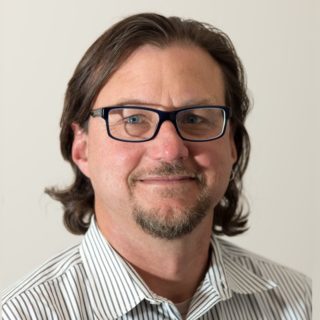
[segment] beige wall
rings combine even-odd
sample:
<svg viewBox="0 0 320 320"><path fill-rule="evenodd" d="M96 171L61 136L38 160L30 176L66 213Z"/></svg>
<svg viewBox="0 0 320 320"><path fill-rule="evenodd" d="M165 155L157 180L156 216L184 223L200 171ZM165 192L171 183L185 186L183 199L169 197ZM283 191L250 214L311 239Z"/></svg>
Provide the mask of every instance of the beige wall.
<svg viewBox="0 0 320 320"><path fill-rule="evenodd" d="M245 182L246 190L251 206L250 232L231 241L306 273L314 280L316 314L320 314L320 282L319 273L320 267L319 238L320 210L318 202L319 192L319 124L319 41L319 1L305 0L235 1L217 0L188 2L184 1L78 1L16 1L2 0L0 11L1 34L0 51L0 101L1 105L0 128L0 171L1 265L0 279L2 288L7 286L59 251L79 241L79 237L70 236L64 229L61 222L62 215L60 206L43 194L43 187L54 184L66 185L70 180L71 174L69 168L60 158L58 140L58 125L66 84L81 56L94 39L113 23L128 14L145 11L156 11L161 13L193 18L212 23L226 31L234 42L246 68L248 76L248 83L255 105L248 119L248 127L252 140L252 156Z"/></svg>

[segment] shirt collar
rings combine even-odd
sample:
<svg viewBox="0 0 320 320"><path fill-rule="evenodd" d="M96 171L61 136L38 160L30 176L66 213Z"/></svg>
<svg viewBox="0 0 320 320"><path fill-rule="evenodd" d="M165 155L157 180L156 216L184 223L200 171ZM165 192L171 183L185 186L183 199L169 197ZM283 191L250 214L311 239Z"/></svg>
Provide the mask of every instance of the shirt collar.
<svg viewBox="0 0 320 320"><path fill-rule="evenodd" d="M124 315L135 307L144 299L154 303L159 303L165 299L159 297L152 292L129 263L128 263L114 250L101 233L93 217L91 221L90 227L85 236L80 247L80 252L89 283L88 290L91 297L92 306L98 319L117 319ZM277 285L270 280L264 278L260 275L254 273L233 259L226 248L221 245L220 240L213 236L211 237L211 257L210 266L203 282L206 288L209 288L208 293L220 296L219 300L226 300L231 298L232 292L244 294L256 293L273 288Z"/></svg>
<svg viewBox="0 0 320 320"><path fill-rule="evenodd" d="M215 277L211 277L213 285L215 283L215 279L219 279L218 284L219 290L225 298L229 298L231 293L232 292L240 294L250 294L262 292L277 287L276 283L270 279L267 279L257 272L254 272L247 267L240 263L240 260L235 259L235 255L232 254L226 242L218 238L213 235L211 239L212 247L212 255L211 270Z"/></svg>
<svg viewBox="0 0 320 320"><path fill-rule="evenodd" d="M265 279L260 275L254 273L240 263L235 257L230 249L218 238L212 235L211 242L211 258L208 270L203 281L199 286L193 297L189 311L191 319L198 319L215 305L221 301L225 301L232 298L233 294L252 294L261 292L275 287L275 284L271 280ZM242 257L250 261L250 256L244 256L242 251Z"/></svg>

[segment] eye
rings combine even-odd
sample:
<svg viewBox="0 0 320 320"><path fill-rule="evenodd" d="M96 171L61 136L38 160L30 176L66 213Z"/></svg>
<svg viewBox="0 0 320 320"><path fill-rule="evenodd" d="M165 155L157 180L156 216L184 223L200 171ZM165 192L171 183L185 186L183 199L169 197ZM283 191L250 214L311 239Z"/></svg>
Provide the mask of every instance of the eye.
<svg viewBox="0 0 320 320"><path fill-rule="evenodd" d="M205 119L202 117L195 114L186 114L183 119L183 123L188 124L198 124L202 123Z"/></svg>
<svg viewBox="0 0 320 320"><path fill-rule="evenodd" d="M132 115L130 116L129 116L123 119L124 122L128 124L138 124L143 122L144 120L142 115Z"/></svg>

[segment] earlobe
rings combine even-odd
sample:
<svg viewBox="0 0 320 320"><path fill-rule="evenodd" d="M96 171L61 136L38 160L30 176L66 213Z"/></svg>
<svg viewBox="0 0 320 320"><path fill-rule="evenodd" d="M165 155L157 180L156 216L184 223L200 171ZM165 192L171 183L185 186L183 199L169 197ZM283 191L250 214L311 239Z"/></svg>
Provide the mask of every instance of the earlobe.
<svg viewBox="0 0 320 320"><path fill-rule="evenodd" d="M88 162L88 136L84 129L80 127L81 126L77 123L72 123L71 127L72 127L74 138L73 137L72 152L72 159L74 163L75 163L82 173L88 177L89 177Z"/></svg>

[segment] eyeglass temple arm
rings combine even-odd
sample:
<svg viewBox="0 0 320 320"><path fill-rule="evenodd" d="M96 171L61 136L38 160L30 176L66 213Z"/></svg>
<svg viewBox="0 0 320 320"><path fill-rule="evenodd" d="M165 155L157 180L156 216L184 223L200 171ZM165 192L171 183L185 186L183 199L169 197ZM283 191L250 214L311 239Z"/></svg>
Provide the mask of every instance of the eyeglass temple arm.
<svg viewBox="0 0 320 320"><path fill-rule="evenodd" d="M96 110L92 110L90 113L91 116L96 117L103 117L103 109L94 109Z"/></svg>

